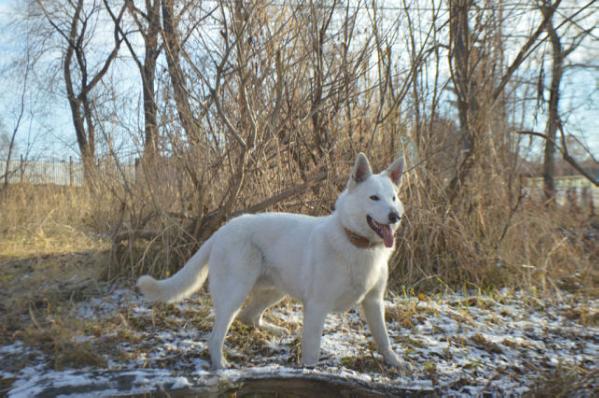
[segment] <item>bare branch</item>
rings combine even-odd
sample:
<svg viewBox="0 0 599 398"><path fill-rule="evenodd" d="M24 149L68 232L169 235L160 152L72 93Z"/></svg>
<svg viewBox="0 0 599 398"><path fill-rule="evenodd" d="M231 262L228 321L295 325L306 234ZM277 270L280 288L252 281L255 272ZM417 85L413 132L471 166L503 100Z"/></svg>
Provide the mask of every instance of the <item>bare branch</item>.
<svg viewBox="0 0 599 398"><path fill-rule="evenodd" d="M540 132L533 131L527 130L522 130L520 131L516 131L517 134L533 136L541 138L547 141L551 141L560 151L562 155L564 160L566 161L573 167L583 176L595 186L599 186L599 181L590 173L585 170L568 152L566 148L559 146L545 134ZM563 138L563 130L560 125L560 129Z"/></svg>

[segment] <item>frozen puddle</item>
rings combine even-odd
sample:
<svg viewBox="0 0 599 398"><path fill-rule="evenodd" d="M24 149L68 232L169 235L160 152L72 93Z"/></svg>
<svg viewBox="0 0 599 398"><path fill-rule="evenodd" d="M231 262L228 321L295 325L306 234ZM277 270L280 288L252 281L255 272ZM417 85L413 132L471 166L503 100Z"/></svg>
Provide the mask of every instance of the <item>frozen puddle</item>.
<svg viewBox="0 0 599 398"><path fill-rule="evenodd" d="M289 336L277 337L234 324L227 340L225 352L232 368L217 372L210 372L206 344L212 321L209 299L201 297L174 305L150 307L129 289L116 289L109 294L79 304L73 311L73 317L78 318L83 332L70 336L72 350L84 349L93 354L96 365L70 363L57 367L52 351L40 346L29 347L20 340L0 347L0 395L5 392L9 397L56 396L145 396L149 394L182 396L228 396L232 394L266 397L292 392L298 397L338 395L364 397L387 395L402 396L499 396L524 394L544 380L565 372L581 377L572 395L589 397L599 386L599 300L568 296L554 302L542 301L524 294L507 292L493 296L474 296L452 295L433 299L396 297L387 302L387 323L394 350L411 365L412 370L401 373L382 364L380 356L371 350L372 338L358 311L329 316L326 322L319 365L312 369L297 368L302 307L289 301L273 309L267 316L268 320L291 330Z"/></svg>

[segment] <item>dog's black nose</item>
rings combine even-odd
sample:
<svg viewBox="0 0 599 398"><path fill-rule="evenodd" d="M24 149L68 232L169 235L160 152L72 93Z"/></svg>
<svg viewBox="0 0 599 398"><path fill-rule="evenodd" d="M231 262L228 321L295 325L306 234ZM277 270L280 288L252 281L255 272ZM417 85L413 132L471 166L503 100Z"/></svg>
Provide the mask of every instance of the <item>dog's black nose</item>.
<svg viewBox="0 0 599 398"><path fill-rule="evenodd" d="M390 212L388 218L390 223L393 224L399 221L401 217L395 212Z"/></svg>

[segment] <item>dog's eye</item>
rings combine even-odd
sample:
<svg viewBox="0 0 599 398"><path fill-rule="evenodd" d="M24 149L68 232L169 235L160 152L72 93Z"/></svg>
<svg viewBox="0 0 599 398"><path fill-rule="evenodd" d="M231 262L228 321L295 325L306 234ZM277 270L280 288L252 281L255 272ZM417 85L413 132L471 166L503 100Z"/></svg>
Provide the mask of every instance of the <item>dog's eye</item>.
<svg viewBox="0 0 599 398"><path fill-rule="evenodd" d="M371 198L370 199L374 201L379 201L380 199L377 195L373 195L369 197Z"/></svg>
<svg viewBox="0 0 599 398"><path fill-rule="evenodd" d="M394 195L392 198L392 201L395 201L396 199L396 198Z"/></svg>

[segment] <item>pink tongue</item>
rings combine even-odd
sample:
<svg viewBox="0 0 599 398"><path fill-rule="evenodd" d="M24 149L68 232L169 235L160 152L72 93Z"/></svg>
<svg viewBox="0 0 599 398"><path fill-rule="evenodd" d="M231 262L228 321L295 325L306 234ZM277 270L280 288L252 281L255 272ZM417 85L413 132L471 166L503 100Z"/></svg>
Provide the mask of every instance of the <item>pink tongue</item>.
<svg viewBox="0 0 599 398"><path fill-rule="evenodd" d="M392 247L394 243L394 238L392 234L391 229L388 225L381 225L380 231L381 231L385 246L388 248Z"/></svg>

